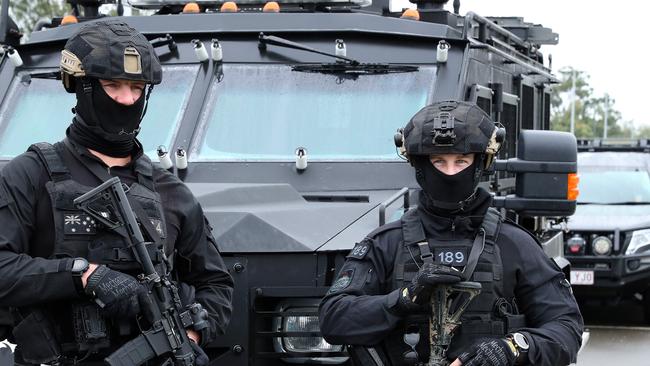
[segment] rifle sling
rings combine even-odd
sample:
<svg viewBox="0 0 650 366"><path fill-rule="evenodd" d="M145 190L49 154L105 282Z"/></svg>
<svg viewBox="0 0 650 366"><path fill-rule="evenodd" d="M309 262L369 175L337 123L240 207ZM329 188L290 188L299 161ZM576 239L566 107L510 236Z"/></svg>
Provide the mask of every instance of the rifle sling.
<svg viewBox="0 0 650 366"><path fill-rule="evenodd" d="M486 234L485 229L481 228L475 238L473 242L472 247L470 254L468 258L468 262L463 271L463 275L466 280L470 280L472 276L478 263L479 258L484 249L485 245Z"/></svg>

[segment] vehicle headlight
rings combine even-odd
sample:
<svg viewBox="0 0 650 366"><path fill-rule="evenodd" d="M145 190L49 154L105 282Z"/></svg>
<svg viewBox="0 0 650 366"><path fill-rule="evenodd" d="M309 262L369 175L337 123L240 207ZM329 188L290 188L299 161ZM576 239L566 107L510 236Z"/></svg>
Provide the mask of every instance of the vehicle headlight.
<svg viewBox="0 0 650 366"><path fill-rule="evenodd" d="M275 339L274 345L276 352L287 353L305 353L304 357L281 358L285 363L299 363L340 364L347 361L349 357L327 357L327 353L338 353L344 351L344 345L332 345L325 341L323 337L315 336L298 336L289 334ZM320 332L319 320L318 316L312 315L291 315L276 319L277 329L280 331L289 333L302 332ZM292 307L288 303L280 308L284 311L303 313L318 312L318 306L300 307ZM321 353L320 357L313 357L307 353Z"/></svg>
<svg viewBox="0 0 650 366"><path fill-rule="evenodd" d="M583 252L586 242L584 238L578 234L575 234L574 236L567 240L567 244L568 252L571 254L578 254L582 252Z"/></svg>
<svg viewBox="0 0 650 366"><path fill-rule="evenodd" d="M341 345L331 345L321 337L283 337L283 344L285 349L290 352L339 352L343 349ZM285 318L284 317L283 331L290 332L319 332L319 320L317 316L290 316Z"/></svg>
<svg viewBox="0 0 650 366"><path fill-rule="evenodd" d="M602 236L600 236L595 238L592 242L592 247L594 254L599 255L607 255L611 253L612 246L612 242L609 238Z"/></svg>
<svg viewBox="0 0 650 366"><path fill-rule="evenodd" d="M628 246L626 250L626 254L635 254L650 250L650 229L645 229L643 230L639 230L632 232L632 237Z"/></svg>

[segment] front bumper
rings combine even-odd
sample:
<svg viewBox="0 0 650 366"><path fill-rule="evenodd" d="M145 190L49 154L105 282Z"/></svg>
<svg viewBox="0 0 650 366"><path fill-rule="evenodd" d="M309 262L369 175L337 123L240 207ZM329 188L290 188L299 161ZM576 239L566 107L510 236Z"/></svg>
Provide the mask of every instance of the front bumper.
<svg viewBox="0 0 650 366"><path fill-rule="evenodd" d="M570 261L572 270L585 270L594 272L594 285L578 285L574 284L573 288L576 296L607 297L615 296L620 297L628 297L638 292L640 293L644 292L650 288L650 254L645 254L641 255L623 255L601 256L583 256L567 255L566 258Z"/></svg>
<svg viewBox="0 0 650 366"><path fill-rule="evenodd" d="M233 297L233 312L229 326L224 335L219 337L206 348L212 361L210 365L259 366L323 365L341 365L348 361L348 355L343 347L335 351L296 347L300 338L313 341L321 336L319 328L313 326L308 329L287 329L285 319L292 318L307 317L312 319L318 316L318 304L330 287L318 281L321 276L317 275L316 267L328 258L319 259L317 264L314 254L287 253L278 255L254 254L235 256L223 256L223 260L229 269L235 283ZM293 340L292 348L286 347L288 340Z"/></svg>

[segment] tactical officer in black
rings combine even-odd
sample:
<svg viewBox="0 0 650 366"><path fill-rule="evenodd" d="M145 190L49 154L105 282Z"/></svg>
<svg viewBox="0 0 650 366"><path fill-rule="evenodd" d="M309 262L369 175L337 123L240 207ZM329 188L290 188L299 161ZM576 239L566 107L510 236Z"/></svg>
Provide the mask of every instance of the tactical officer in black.
<svg viewBox="0 0 650 366"><path fill-rule="evenodd" d="M351 251L336 280L320 305L320 323L323 336L330 343L355 345L349 349L359 364L394 365L428 364L430 351L429 336L430 293L438 286L470 281L481 283L482 291L469 304L462 316L462 323L453 334L446 356L452 366L467 365L512 366L517 365L558 366L574 362L581 343L583 321L569 284L556 264L547 257L534 237L516 224L502 219L497 210L490 208L491 196L485 189L477 188L481 174L491 165L505 133L480 108L467 102L446 101L427 106L416 114L396 138L396 142L415 169L417 181L421 187L418 207L410 210L398 221L383 226L372 232Z"/></svg>
<svg viewBox="0 0 650 366"><path fill-rule="evenodd" d="M136 138L153 85L162 81L162 68L153 48L144 36L123 22L110 20L87 24L68 40L62 53L61 68L64 88L77 96L76 113L63 141L54 144L40 143L31 146L28 151L12 160L0 173L0 306L12 308L15 323L11 340L16 344L16 364L103 365L103 358L139 334L137 319L142 317L145 287L133 277L143 272L132 251L120 237L75 207L73 200L113 176L119 177L128 188L127 196L140 207L140 220L151 241L147 249L159 273L171 273L180 291L182 306L200 304L207 312L207 328L187 324L187 335L197 344L192 344L197 365L207 365L207 357L198 345L205 345L226 329L231 313L232 279L225 267L199 203L186 186L172 174L151 163Z"/></svg>

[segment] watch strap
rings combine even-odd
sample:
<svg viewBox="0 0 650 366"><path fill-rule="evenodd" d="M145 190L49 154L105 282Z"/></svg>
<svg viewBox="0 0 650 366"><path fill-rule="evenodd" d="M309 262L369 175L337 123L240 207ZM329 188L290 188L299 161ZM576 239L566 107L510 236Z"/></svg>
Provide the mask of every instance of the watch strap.
<svg viewBox="0 0 650 366"><path fill-rule="evenodd" d="M513 340L510 336L507 336L505 339L505 343L507 344L508 348L512 353L514 356L516 361L519 358L520 354L518 347L516 345Z"/></svg>
<svg viewBox="0 0 650 366"><path fill-rule="evenodd" d="M73 260L71 272L73 281L78 294L84 294L84 288L82 278L83 274L88 270L89 266L88 261L82 258L77 258Z"/></svg>

